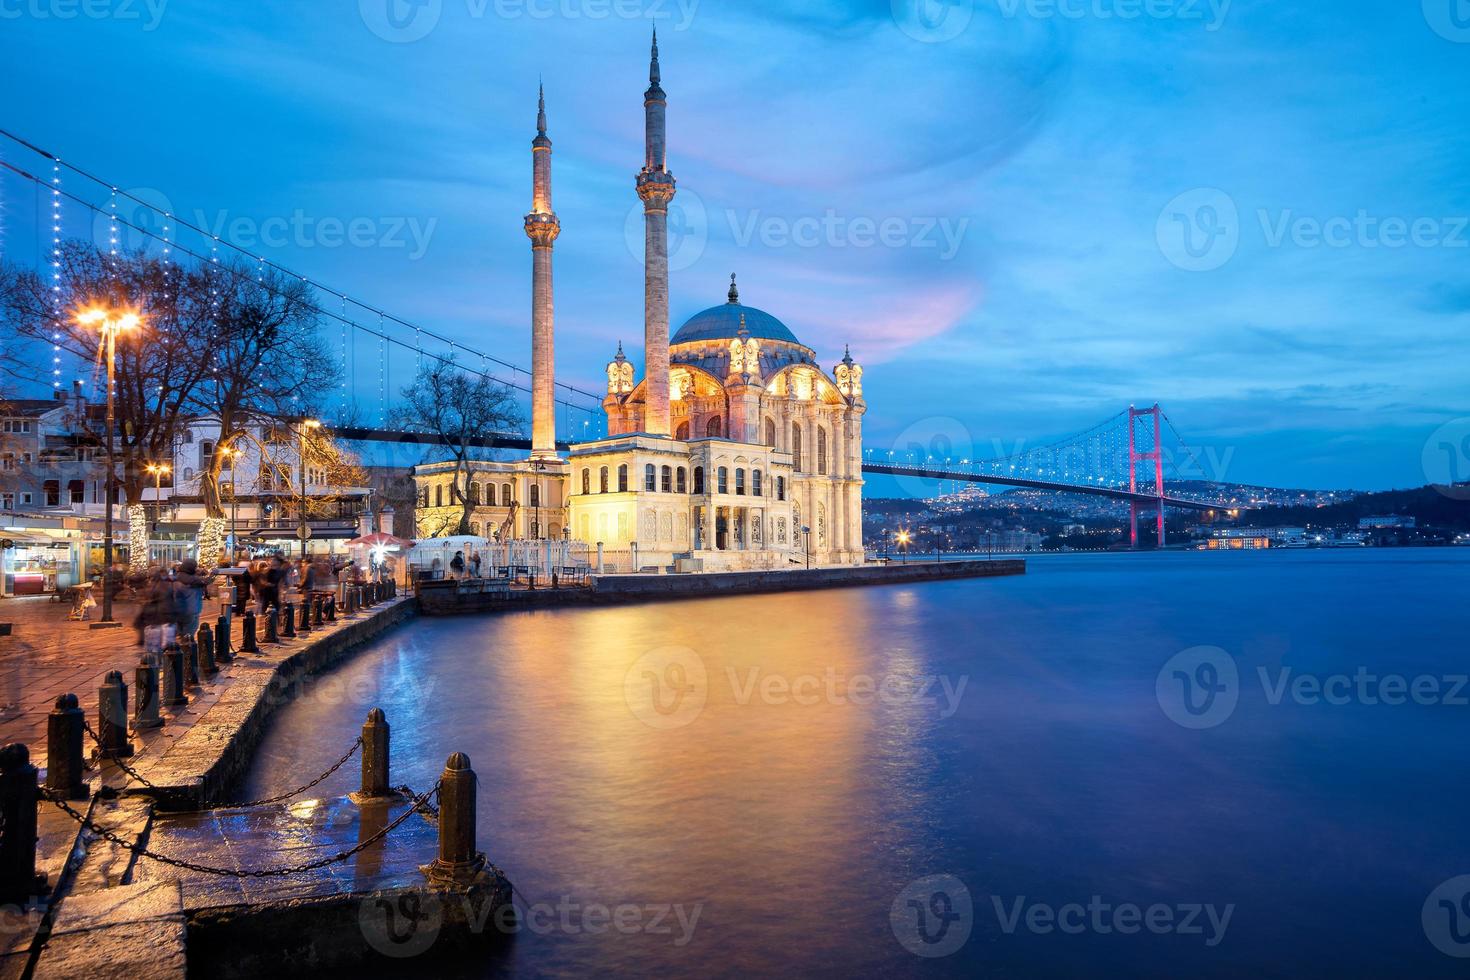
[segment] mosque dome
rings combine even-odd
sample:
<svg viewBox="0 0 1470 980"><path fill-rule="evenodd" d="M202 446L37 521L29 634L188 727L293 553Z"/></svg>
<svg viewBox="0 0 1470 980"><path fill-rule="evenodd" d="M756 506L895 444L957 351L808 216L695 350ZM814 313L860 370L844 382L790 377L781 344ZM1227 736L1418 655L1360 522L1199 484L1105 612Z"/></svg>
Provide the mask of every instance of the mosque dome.
<svg viewBox="0 0 1470 980"><path fill-rule="evenodd" d="M692 316L681 326L671 339L673 345L696 342L730 340L739 337L742 315L748 336L763 340L782 342L802 346L790 329L774 316L762 310L741 304L733 277L727 303L707 309Z"/></svg>

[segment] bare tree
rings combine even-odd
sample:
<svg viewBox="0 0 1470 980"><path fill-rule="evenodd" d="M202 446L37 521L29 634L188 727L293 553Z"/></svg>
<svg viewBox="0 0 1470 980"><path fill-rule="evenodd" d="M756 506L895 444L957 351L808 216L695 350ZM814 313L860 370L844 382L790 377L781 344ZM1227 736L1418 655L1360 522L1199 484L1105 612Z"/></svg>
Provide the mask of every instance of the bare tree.
<svg viewBox="0 0 1470 980"><path fill-rule="evenodd" d="M37 383L45 382L44 366L34 353L53 344L86 359L96 358L96 375L105 378L97 332L76 322L79 311L93 307L135 312L142 318L141 328L118 336L116 360L114 451L129 518L130 562L137 569L148 561L148 539L143 494L149 480L145 466L169 458L200 387L210 374L207 352L214 330L207 282L202 273L138 252L110 254L85 241L68 241L58 250L59 286L35 271L9 263L0 270L0 322L21 341L3 351L11 372ZM106 438L104 416L94 410L77 420L81 428L100 443Z"/></svg>
<svg viewBox="0 0 1470 980"><path fill-rule="evenodd" d="M207 357L210 376L196 388L193 404L196 413L216 419L220 428L215 450L200 474L200 493L206 513L198 532L198 556L208 565L220 554L226 512L220 491L221 473L239 453L240 443L250 441L265 449L252 433L280 418L309 415L319 408L321 393L335 389L339 369L323 343L314 292L308 284L273 269L233 263L206 266L202 274L216 307Z"/></svg>
<svg viewBox="0 0 1470 980"><path fill-rule="evenodd" d="M455 534L470 534L470 514L476 503L468 490L479 472L477 452L499 435L519 431L524 421L519 405L511 389L482 375L470 375L449 360L427 362L411 384L401 390L405 404L391 413L395 424L403 430L433 435L439 440L438 454L455 463L451 487L451 506L459 506L460 514L452 529ZM451 530L448 520L440 533Z"/></svg>

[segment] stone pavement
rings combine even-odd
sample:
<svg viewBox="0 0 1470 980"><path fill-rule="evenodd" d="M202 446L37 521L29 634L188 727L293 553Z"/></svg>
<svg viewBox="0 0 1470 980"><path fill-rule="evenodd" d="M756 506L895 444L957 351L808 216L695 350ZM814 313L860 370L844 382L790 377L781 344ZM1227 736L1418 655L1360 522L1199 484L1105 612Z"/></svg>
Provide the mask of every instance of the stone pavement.
<svg viewBox="0 0 1470 980"><path fill-rule="evenodd" d="M21 741L29 746L33 764L45 768L47 717L59 694L76 693L91 725L97 727L98 690L109 671L122 670L132 703L133 671L142 652L131 624L138 608L132 603L116 603L113 617L123 624L120 628L92 630L87 622L68 622L69 604L51 602L47 597L0 598L0 622L14 623L11 637L0 637L0 745ZM184 710L163 709L169 725L134 738L141 754L159 742L177 739L219 695L230 679L228 666L214 682L206 685ZM219 600L207 600L203 620L212 624L220 611ZM235 648L240 642L240 620L233 623ZM100 619L100 607L90 611L91 623Z"/></svg>

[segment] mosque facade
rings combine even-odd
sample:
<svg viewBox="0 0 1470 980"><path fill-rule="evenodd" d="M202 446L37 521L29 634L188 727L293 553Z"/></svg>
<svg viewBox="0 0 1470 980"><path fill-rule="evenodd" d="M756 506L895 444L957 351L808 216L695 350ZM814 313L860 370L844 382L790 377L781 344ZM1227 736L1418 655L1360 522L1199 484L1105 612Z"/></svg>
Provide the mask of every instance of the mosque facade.
<svg viewBox="0 0 1470 980"><path fill-rule="evenodd" d="M533 205L524 225L532 246L532 449L527 460L478 464L468 494L473 506L471 531L489 538L573 541L627 556L625 568L666 571L716 571L862 563L862 470L863 368L847 353L830 371L776 316L743 303L733 275L724 302L693 315L670 336L667 221L678 185L666 162L666 106L655 35L645 109L645 161L635 183L645 216L643 377L619 347L606 369L607 437L558 451L555 432L553 254L560 227L551 202L551 147L542 98L533 152ZM417 466L419 533L425 537L439 535L460 514L447 485L456 478L453 463Z"/></svg>

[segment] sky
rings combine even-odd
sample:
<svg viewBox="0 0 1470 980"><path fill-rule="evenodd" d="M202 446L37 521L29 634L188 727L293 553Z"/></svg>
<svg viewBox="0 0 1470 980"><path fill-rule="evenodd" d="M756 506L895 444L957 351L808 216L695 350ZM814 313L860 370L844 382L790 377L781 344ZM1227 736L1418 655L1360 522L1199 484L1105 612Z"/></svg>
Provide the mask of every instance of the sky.
<svg viewBox="0 0 1470 980"><path fill-rule="evenodd" d="M640 166L650 27L658 25L669 120L669 166L679 181L671 245L671 323L722 302L733 271L744 301L778 316L830 368L848 346L866 369L866 445L981 457L1079 432L1133 404L1160 404L1186 441L1209 452L1212 478L1289 487L1380 489L1470 476L1470 1L1301 0L368 0L0 0L0 126L137 196L352 297L518 365L529 366L530 257L525 232L537 82L544 79L554 158L558 378L596 393L619 340L638 362L642 335L641 215L632 180ZM10 175L0 179L5 257L24 263L39 254L34 189ZM399 351L384 365L366 340L351 349L351 390L374 416L380 389L406 382L415 358ZM63 218L70 235L97 225L75 206ZM39 159L6 143L2 155L19 166Z"/></svg>

